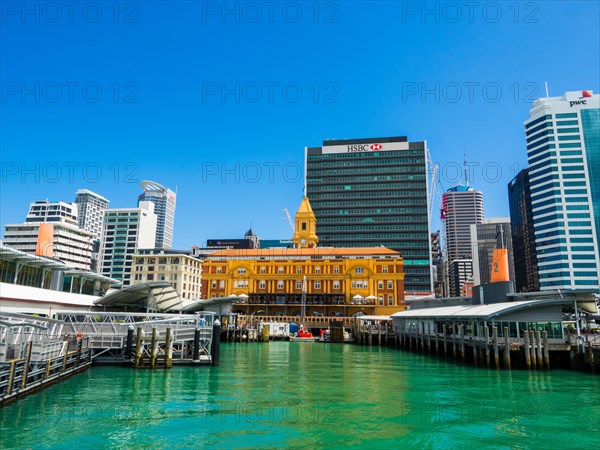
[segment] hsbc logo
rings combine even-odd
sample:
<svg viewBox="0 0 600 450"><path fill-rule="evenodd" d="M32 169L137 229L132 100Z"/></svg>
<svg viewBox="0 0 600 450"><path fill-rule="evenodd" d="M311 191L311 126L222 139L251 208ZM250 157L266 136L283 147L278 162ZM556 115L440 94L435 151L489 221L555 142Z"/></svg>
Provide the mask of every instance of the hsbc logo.
<svg viewBox="0 0 600 450"><path fill-rule="evenodd" d="M347 148L347 152L364 152L382 150L384 145L380 144L354 144L352 145L348 145Z"/></svg>

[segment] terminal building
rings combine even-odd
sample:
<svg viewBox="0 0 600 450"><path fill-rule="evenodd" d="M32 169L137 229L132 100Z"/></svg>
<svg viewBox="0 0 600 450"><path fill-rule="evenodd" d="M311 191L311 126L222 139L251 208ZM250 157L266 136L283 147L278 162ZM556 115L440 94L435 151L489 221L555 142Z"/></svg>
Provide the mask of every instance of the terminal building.
<svg viewBox="0 0 600 450"><path fill-rule="evenodd" d="M305 192L311 203L317 220L317 232L322 246L341 248L376 247L383 246L401 253L404 259L405 277L405 290L407 294L430 294L433 290L429 220L427 166L428 151L426 142L409 142L407 137L376 138L324 141L321 147L306 148Z"/></svg>
<svg viewBox="0 0 600 450"><path fill-rule="evenodd" d="M293 248L233 249L220 250L205 256L203 267L203 298L236 296L245 300L238 308L239 312L246 314L291 316L300 314L303 292L306 297L306 315L349 316L359 313L368 314L388 314L404 309L404 270L402 256L396 251L383 247L318 247L317 221L308 199L305 197L296 215Z"/></svg>

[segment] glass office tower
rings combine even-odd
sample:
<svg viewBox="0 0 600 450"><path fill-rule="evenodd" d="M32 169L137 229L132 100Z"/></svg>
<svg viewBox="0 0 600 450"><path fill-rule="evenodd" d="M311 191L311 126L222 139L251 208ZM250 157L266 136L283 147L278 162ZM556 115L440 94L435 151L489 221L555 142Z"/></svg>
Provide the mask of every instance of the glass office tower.
<svg viewBox="0 0 600 450"><path fill-rule="evenodd" d="M321 147L306 148L305 190L317 220L317 232L320 247L363 247L384 246L400 252L404 258L405 270L405 291L407 296L432 293L431 242L429 224L427 164L427 142L409 142L407 137L387 137L344 140L326 140Z"/></svg>

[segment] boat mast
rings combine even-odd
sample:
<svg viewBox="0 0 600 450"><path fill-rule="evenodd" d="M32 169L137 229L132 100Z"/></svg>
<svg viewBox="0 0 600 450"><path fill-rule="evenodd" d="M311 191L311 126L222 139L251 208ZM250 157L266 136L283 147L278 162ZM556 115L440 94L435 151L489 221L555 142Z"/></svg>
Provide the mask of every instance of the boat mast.
<svg viewBox="0 0 600 450"><path fill-rule="evenodd" d="M306 276L303 277L302 290L302 295L301 316L301 325L303 325L305 320L306 310Z"/></svg>

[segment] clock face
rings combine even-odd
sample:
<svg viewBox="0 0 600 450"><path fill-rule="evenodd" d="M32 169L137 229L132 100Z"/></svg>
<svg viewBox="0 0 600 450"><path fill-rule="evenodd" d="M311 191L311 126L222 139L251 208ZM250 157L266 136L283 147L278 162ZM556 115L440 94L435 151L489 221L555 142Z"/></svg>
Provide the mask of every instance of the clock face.
<svg viewBox="0 0 600 450"><path fill-rule="evenodd" d="M303 240L302 238L300 242L303 246L304 245L307 243L307 240L303 238Z"/></svg>

